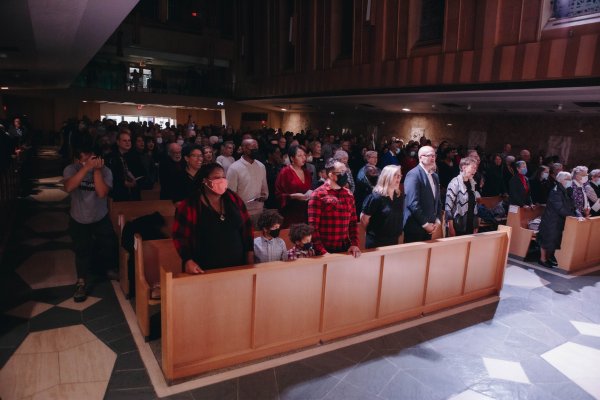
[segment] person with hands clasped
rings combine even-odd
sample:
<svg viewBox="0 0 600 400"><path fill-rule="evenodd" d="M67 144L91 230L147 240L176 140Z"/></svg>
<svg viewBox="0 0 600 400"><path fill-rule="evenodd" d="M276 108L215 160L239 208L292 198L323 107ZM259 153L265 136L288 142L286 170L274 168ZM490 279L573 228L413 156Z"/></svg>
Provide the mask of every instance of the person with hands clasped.
<svg viewBox="0 0 600 400"><path fill-rule="evenodd" d="M326 164L327 181L312 192L308 206L308 223L314 228L312 239L316 256L331 253L340 253L347 252L358 258L361 254L358 244L358 229L355 204L353 195L345 186L348 181L348 170L344 163L331 159Z"/></svg>
<svg viewBox="0 0 600 400"><path fill-rule="evenodd" d="M441 221L442 203L441 205L439 178L435 172L436 164L436 153L432 146L424 146L419 149L418 154L419 164L407 173L404 184L405 197L404 216L404 242L408 243L427 240L431 239L433 234L441 229Z"/></svg>
<svg viewBox="0 0 600 400"><path fill-rule="evenodd" d="M231 267L254 263L253 227L244 202L236 193L228 189L228 183L224 175L224 169L220 164L210 163L202 166L196 175L194 192L191 196L180 203L177 209L173 226L173 242L182 260L184 272L191 274L198 274L210 269Z"/></svg>
<svg viewBox="0 0 600 400"><path fill-rule="evenodd" d="M104 164L104 160L93 153L93 138L85 137L74 150L76 161L66 167L63 173L64 190L71 194L71 202L69 226L69 231L73 244L77 274L76 290L73 297L75 302L82 302L86 300L88 291L87 280L89 273L95 270L105 274L109 277L116 277L117 273L114 269L117 264L117 241L108 212L107 197L113 183L113 177L111 171Z"/></svg>

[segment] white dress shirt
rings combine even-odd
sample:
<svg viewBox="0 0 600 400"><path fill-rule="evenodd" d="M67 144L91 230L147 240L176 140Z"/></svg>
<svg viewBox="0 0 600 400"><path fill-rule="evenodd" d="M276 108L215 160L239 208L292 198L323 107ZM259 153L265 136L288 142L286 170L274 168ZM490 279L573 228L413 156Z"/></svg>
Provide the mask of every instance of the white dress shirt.
<svg viewBox="0 0 600 400"><path fill-rule="evenodd" d="M257 215L261 213L264 205L264 201L257 201L256 199L261 198L266 199L269 193L266 176L266 170L264 165L260 161L255 160L251 163L247 161L242 157L231 165L228 169L226 176L228 183L228 188L237 193L246 204L249 215Z"/></svg>

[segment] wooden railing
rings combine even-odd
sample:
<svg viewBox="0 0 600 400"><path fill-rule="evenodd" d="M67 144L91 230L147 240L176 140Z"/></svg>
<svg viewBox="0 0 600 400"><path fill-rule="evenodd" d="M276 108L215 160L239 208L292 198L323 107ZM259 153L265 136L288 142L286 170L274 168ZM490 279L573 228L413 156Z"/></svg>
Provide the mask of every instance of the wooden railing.
<svg viewBox="0 0 600 400"><path fill-rule="evenodd" d="M161 267L162 367L166 378L170 381L297 349L406 320L478 299L499 295L509 248L510 228L501 225L498 231L381 248L366 252L359 258L338 254L287 262L275 262L224 270L193 276L171 272L172 266Z"/></svg>

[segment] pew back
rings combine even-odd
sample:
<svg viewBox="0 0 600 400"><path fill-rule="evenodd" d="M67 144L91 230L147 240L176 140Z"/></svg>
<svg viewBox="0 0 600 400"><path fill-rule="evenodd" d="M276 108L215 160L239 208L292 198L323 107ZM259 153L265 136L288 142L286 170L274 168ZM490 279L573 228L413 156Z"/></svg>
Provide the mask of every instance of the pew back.
<svg viewBox="0 0 600 400"><path fill-rule="evenodd" d="M510 228L501 226L498 231L388 247L366 252L359 258L338 254L286 262L267 263L192 276L171 273L161 268L162 352L162 368L167 379L172 380L234 365L380 327L484 297L497 296L501 288L509 244Z"/></svg>
<svg viewBox="0 0 600 400"><path fill-rule="evenodd" d="M128 260L129 256L126 250L121 246L123 229L126 223L135 219L158 211L166 220L165 229L162 231L170 237L171 228L176 209L172 201L168 200L157 200L154 201L110 202L110 217L118 239L119 247L119 273L120 285L125 295L129 297L129 286L130 284L128 270Z"/></svg>
<svg viewBox="0 0 600 400"><path fill-rule="evenodd" d="M527 227L530 220L542 216L546 206L541 205L534 208L529 208L519 207L511 205L509 208L507 219L507 225L511 227L512 229L511 239L509 252L514 255L525 259L531 240L534 236L535 232Z"/></svg>
<svg viewBox="0 0 600 400"><path fill-rule="evenodd" d="M555 255L560 268L565 270L571 272L595 265L600 264L600 226L600 217L594 217L580 221L574 217L567 217L565 223L560 250L556 251Z"/></svg>

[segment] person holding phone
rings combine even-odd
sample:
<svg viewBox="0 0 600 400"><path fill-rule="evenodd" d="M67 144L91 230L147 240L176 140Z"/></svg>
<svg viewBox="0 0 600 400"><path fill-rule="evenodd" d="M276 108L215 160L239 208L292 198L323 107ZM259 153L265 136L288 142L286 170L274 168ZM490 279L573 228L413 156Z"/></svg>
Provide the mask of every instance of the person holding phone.
<svg viewBox="0 0 600 400"><path fill-rule="evenodd" d="M112 172L104 164L104 160L93 153L92 148L92 139L86 137L74 150L76 161L65 168L63 173L64 181L64 188L71 196L69 231L72 241L75 254L75 261L78 277L73 298L76 303L86 301L88 288L88 277L92 270L104 272L110 278L118 276L117 272L111 269L117 264L117 241L108 212L107 198L113 182Z"/></svg>

